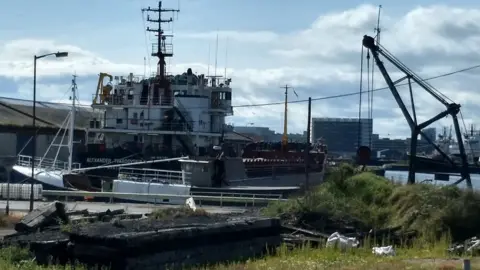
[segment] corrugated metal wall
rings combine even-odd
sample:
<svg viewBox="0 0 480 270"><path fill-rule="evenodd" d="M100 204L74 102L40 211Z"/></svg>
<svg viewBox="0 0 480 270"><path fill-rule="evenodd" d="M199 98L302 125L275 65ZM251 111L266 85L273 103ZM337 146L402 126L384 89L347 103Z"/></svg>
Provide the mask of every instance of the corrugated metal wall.
<svg viewBox="0 0 480 270"><path fill-rule="evenodd" d="M24 155L31 156L33 152L33 147L30 133L24 132L26 133L0 133L0 156L5 155L17 155L19 154ZM54 135L38 135L36 142L36 157L42 157L45 153L49 146L53 142ZM58 159L63 161L67 161L68 157L68 147L62 147L58 155ZM49 151L46 157L49 158L54 158L57 152L58 148L57 146L52 146ZM55 142L57 144L61 144L61 136L59 136ZM68 142L68 136L65 137L62 143L66 145Z"/></svg>
<svg viewBox="0 0 480 270"><path fill-rule="evenodd" d="M31 156L33 152L33 146L31 140L32 135L31 134L27 134L17 133L18 134L13 134L16 138L15 137L16 141L11 141L12 145L16 145L16 154L26 155ZM4 135L9 135L12 133L4 133Z"/></svg>
<svg viewBox="0 0 480 270"><path fill-rule="evenodd" d="M7 156L16 155L17 153L16 145L17 141L17 137L16 134L12 133L3 133L5 134L0 134L0 155Z"/></svg>

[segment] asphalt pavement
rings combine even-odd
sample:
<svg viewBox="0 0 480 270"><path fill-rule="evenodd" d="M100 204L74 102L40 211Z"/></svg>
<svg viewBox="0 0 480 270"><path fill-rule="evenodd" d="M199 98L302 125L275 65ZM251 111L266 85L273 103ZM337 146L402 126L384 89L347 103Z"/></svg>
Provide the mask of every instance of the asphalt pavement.
<svg viewBox="0 0 480 270"><path fill-rule="evenodd" d="M121 203L108 203L86 202L65 202L69 210L80 210L87 209L91 212L101 212L109 209L111 210L124 209L126 213L137 214L142 214L149 213L157 209L176 207L182 207L179 205L164 205ZM210 213L222 214L237 213L242 213L246 211L246 208L238 207L229 207L207 206L200 207L201 208ZM29 201L16 201L10 201L10 211L15 212L29 212ZM48 202L36 201L34 204L34 208L50 203ZM6 200L0 200L0 209L5 209L7 204Z"/></svg>

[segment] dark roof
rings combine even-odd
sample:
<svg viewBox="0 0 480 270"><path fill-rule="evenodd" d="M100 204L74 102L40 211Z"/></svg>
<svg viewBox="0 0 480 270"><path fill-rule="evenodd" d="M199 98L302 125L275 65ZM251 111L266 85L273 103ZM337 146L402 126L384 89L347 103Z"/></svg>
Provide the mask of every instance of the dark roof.
<svg viewBox="0 0 480 270"><path fill-rule="evenodd" d="M32 126L33 101L10 98L0 97L0 125L5 126L18 126L25 127ZM37 118L36 125L40 126L49 127L61 126L70 111L70 105L61 103L41 102L36 102L36 114ZM92 108L81 106L83 107L77 107L77 112L75 122L77 128L81 129L87 127L93 112Z"/></svg>
<svg viewBox="0 0 480 270"><path fill-rule="evenodd" d="M228 140L240 141L251 142L253 141L250 137L246 136L243 134L235 132L229 132L225 134L225 139Z"/></svg>

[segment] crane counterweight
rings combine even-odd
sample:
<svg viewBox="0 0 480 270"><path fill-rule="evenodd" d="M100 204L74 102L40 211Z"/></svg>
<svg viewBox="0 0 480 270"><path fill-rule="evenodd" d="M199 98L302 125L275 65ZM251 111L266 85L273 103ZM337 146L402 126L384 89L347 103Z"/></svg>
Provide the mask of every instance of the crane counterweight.
<svg viewBox="0 0 480 270"><path fill-rule="evenodd" d="M363 46L371 50L376 50L378 48L375 44L375 39L373 37L366 35L364 35L362 43L363 43Z"/></svg>

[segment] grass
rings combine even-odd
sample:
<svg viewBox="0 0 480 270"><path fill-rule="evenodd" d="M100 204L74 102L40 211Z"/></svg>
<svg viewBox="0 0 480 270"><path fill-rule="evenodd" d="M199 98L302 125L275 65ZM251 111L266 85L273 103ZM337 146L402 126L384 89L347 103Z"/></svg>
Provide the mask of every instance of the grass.
<svg viewBox="0 0 480 270"><path fill-rule="evenodd" d="M408 244L403 244L395 247L397 255L393 257L374 256L371 250L373 242L367 239L360 248L343 252L333 248L312 248L307 246L290 251L283 245L276 254L259 259L214 266L205 269L225 270L296 269L308 270L313 269L340 269L344 270L391 269L462 269L462 260L453 257L445 251L452 241L460 241L480 233L480 195L475 192L463 191L455 187L441 187L425 184L402 186L368 172L360 172L349 166L343 164L339 169L332 171L325 183L305 196L294 198L286 202L274 203L263 209L263 215L280 216L282 220L320 230L327 225L325 220L343 221L365 231L372 229L399 226L404 230L419 230L421 237ZM199 209L195 212L187 208L172 208L154 211L149 218L167 219L197 215L208 215L208 213ZM14 252L10 249L0 250L0 269L18 269L20 255L25 256L25 251ZM480 269L480 259L472 258L472 269ZM21 269L41 269L31 264L24 264ZM471 255L466 255L462 258L467 258Z"/></svg>
<svg viewBox="0 0 480 270"><path fill-rule="evenodd" d="M263 210L264 214L270 216L279 216L283 219L300 224L308 224L315 228L322 229L318 219L329 219L345 221L364 231L389 227L400 226L405 230L417 230L422 233L437 236L450 234L454 241L461 241L480 233L480 196L477 192L465 191L453 186L445 186L441 187L428 184L404 185L396 184L380 176L375 175L369 172L358 172L352 166L342 165L339 169L331 172L325 183L306 196L300 197L284 202L273 203Z"/></svg>
<svg viewBox="0 0 480 270"><path fill-rule="evenodd" d="M281 270L300 269L305 270L328 269L351 270L362 270L379 269L386 270L407 269L411 270L418 269L440 269L445 270L462 269L462 260L449 256L445 250L449 243L441 240L433 244L426 241L418 240L412 248L397 248L397 256L393 257L382 257L373 255L369 247L364 247L346 252L342 252L333 248L327 248L317 249L305 247L290 251L284 246L279 249L276 255L272 255L262 259L248 261L240 263L231 263L222 265L218 265L207 268L198 268L198 269L221 270L259 270L270 269ZM26 250L13 247L0 250L0 270L21 269L29 270L40 269L65 269L58 266L52 266L45 268L36 265L31 261L31 257ZM472 269L480 269L480 260L472 258ZM81 266L74 269L83 269Z"/></svg>
<svg viewBox="0 0 480 270"><path fill-rule="evenodd" d="M217 266L210 269L221 270L250 270L273 269L285 270L290 269L300 269L304 270L323 269L360 270L380 269L384 270L405 269L461 269L463 262L457 258L449 257L445 252L444 243L437 243L436 245L426 246L419 242L414 248L404 249L397 249L397 257L374 256L369 248L362 248L346 252L342 252L333 248L315 249L306 247L297 249L293 251L289 251L285 248L281 248L277 255L254 261L248 261L244 263L237 263ZM472 263L472 269L478 269L475 267L480 267L480 261L475 259Z"/></svg>

